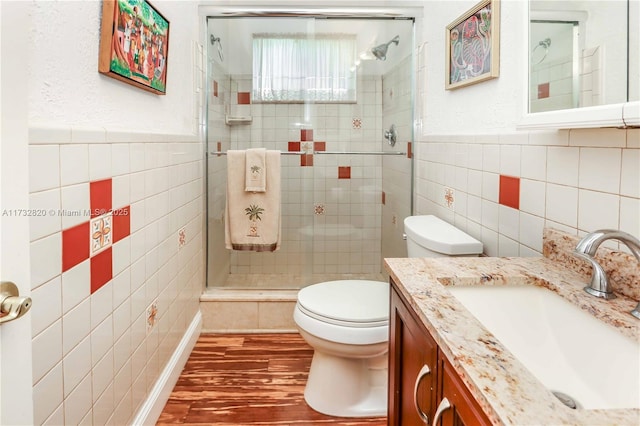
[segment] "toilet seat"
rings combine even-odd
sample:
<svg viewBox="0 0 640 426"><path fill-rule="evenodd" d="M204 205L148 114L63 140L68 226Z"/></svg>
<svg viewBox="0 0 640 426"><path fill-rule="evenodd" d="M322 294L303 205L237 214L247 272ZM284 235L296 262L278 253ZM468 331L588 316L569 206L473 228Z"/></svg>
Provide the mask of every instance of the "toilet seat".
<svg viewBox="0 0 640 426"><path fill-rule="evenodd" d="M389 292L389 284L385 282L362 280L343 280L326 282L313 285L300 290L294 314L294 320L299 327L320 338L339 343L362 345L380 343L388 340Z"/></svg>
<svg viewBox="0 0 640 426"><path fill-rule="evenodd" d="M298 303L302 311L316 319L338 325L357 327L374 327L388 324L389 310L389 284L385 282L364 280L341 280L337 281L330 281L312 285L301 289L298 294Z"/></svg>

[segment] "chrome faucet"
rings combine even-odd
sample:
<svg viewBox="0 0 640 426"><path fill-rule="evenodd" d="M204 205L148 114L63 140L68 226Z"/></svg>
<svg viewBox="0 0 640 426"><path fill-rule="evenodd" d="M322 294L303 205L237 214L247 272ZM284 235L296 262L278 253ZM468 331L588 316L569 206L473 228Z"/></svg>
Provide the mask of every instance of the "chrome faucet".
<svg viewBox="0 0 640 426"><path fill-rule="evenodd" d="M594 258L596 251L603 242L610 239L615 239L625 244L640 263L640 240L625 232L617 230L603 229L587 234L577 245L574 251L574 255L587 261L591 264L593 271L590 285L584 288L586 292L594 296L609 300L616 297L612 290L606 273L600 264ZM640 319L640 301L634 310L630 312L634 317Z"/></svg>

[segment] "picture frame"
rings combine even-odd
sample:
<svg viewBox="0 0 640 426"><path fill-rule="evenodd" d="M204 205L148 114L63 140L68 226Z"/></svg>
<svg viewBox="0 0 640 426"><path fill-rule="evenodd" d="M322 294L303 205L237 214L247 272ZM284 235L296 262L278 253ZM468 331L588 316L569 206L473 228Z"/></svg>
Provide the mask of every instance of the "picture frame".
<svg viewBox="0 0 640 426"><path fill-rule="evenodd" d="M446 27L446 62L445 85L446 90L455 89L499 77L499 38L500 4L499 0L482 0Z"/></svg>
<svg viewBox="0 0 640 426"><path fill-rule="evenodd" d="M168 20L153 6L147 0L103 0L101 32L99 58L99 72L105 75L159 95L166 95L166 83L170 25Z"/></svg>

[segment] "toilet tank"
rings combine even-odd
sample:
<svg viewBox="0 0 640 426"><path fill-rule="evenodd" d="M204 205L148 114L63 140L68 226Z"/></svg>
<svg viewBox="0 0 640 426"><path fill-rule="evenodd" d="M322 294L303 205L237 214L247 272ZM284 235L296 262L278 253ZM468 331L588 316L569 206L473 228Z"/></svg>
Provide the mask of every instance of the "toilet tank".
<svg viewBox="0 0 640 426"><path fill-rule="evenodd" d="M404 231L406 235L408 257L434 257L457 256L477 256L481 254L483 250L482 243L459 229L437 217L432 215L408 216L404 221Z"/></svg>

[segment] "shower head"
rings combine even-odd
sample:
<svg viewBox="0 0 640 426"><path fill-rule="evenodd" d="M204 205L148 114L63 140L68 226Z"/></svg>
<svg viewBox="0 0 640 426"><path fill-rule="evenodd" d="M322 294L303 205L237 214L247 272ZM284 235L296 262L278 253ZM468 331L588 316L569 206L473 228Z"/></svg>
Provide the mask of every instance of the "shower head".
<svg viewBox="0 0 640 426"><path fill-rule="evenodd" d="M382 61L386 60L386 56L388 48L390 44L395 43L395 45L399 45L399 35L398 35L393 38L393 39L386 43L376 46L371 49L371 53L379 60L383 60Z"/></svg>
<svg viewBox="0 0 640 426"><path fill-rule="evenodd" d="M217 42L217 50L220 61L224 61L224 57L222 47L221 41L220 37L216 37L212 34L211 36L210 34L210 42L212 46L215 46Z"/></svg>

